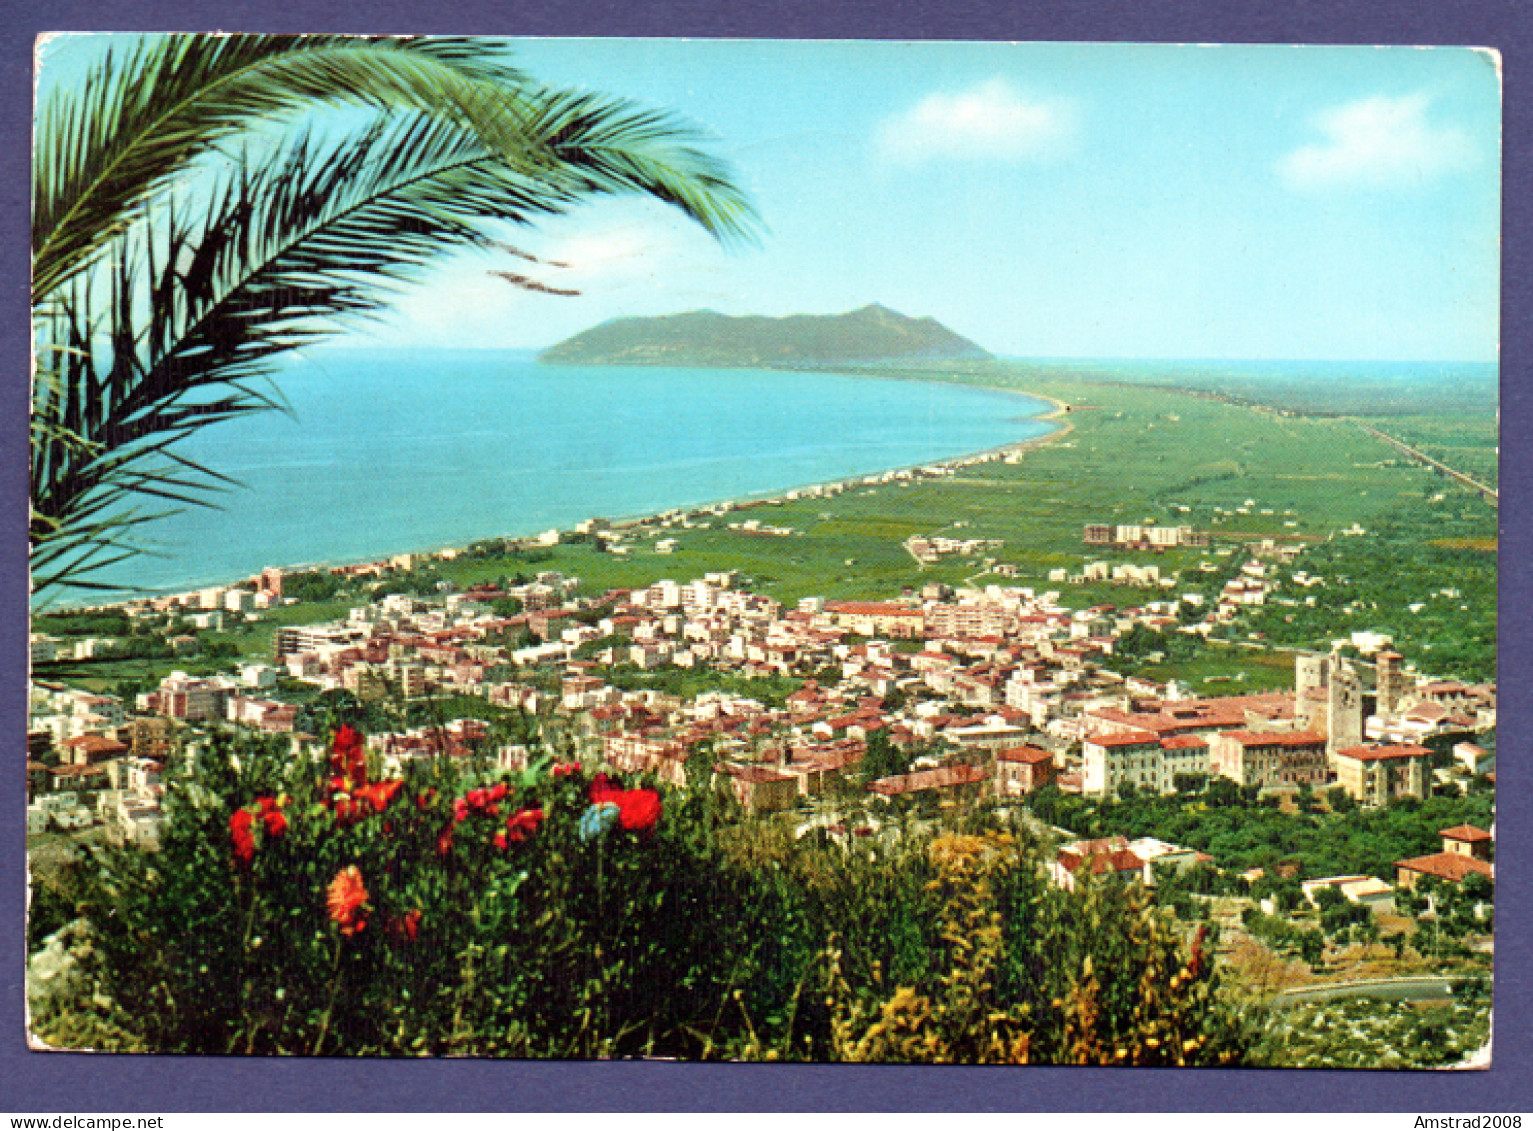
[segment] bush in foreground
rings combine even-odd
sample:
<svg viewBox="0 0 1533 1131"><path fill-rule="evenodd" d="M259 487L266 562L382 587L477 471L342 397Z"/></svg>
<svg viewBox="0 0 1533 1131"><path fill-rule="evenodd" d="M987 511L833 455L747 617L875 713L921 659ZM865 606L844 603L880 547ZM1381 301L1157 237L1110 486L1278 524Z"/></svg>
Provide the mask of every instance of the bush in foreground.
<svg viewBox="0 0 1533 1131"><path fill-rule="evenodd" d="M1225 1064L1240 1058L1245 1034L1223 1001L1202 936L1189 940L1140 885L1084 884L1073 894L1044 883L1035 846L982 821L932 837L897 825L844 843L799 841L775 826L742 820L730 797L707 787L682 792L545 761L514 776L440 758L410 764L402 776L382 778L353 730L340 728L326 764L289 757L284 745L217 737L190 772L171 774L161 852L104 849L76 875L72 993L34 996L33 1029L55 1045L163 1052L558 1057L626 1057L1154 1064Z"/></svg>

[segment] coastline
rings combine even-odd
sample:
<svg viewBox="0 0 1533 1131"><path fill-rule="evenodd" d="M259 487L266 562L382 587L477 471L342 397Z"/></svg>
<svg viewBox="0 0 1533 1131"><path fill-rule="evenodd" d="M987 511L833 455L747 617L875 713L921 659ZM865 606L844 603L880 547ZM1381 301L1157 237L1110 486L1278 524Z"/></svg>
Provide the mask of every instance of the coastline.
<svg viewBox="0 0 1533 1131"><path fill-rule="evenodd" d="M782 487L756 493L732 496L660 510L621 515L605 519L613 530L637 530L674 516L722 515L740 509L784 503L818 491L834 495L862 486L892 484L900 475L934 468L947 475L961 468L1016 455L1064 440L1075 428L1068 416L1079 408L1049 395L1001 386L979 385L985 391L1027 398L1052 406L1046 412L1019 418L1051 425L1049 432L948 457ZM537 533L490 535L467 543L459 542L393 550L386 554L339 560L323 560L269 565L285 574L352 569L389 562L392 558L406 556L439 560L445 555L458 555L477 542L504 539L510 548L529 549L539 546ZM32 609L30 615L116 609L143 601L187 596L209 588L226 588L251 581L255 575L250 574L188 587L178 586L79 603L62 600L41 609ZM890 374L828 370L839 375L928 383L926 379L906 373ZM572 529L559 528L561 536L572 533Z"/></svg>

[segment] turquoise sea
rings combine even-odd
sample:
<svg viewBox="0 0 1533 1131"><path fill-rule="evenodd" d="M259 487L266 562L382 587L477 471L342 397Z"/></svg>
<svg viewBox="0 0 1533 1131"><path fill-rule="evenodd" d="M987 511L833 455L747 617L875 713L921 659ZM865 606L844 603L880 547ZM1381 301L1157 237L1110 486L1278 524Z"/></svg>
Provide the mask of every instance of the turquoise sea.
<svg viewBox="0 0 1533 1131"><path fill-rule="evenodd" d="M274 378L292 414L264 413L208 428L179 449L187 456L242 484L218 496L219 509L193 508L141 527L141 539L156 551L101 573L99 580L148 592L175 591L247 577L265 566L348 562L572 526L584 518L630 516L758 494L964 454L1047 434L1054 425L1034 418L1050 407L1035 398L953 385L809 372L545 366L524 355L477 351L347 351L330 349L294 358Z"/></svg>

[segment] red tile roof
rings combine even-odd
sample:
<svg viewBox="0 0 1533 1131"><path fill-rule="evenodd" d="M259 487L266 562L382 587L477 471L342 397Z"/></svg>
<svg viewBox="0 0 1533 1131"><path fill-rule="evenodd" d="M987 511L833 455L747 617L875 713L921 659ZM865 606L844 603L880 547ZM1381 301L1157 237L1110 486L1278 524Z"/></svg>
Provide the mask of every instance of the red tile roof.
<svg viewBox="0 0 1533 1131"><path fill-rule="evenodd" d="M112 754L125 752L130 748L119 741L98 734L87 734L65 740L63 744L67 748L82 750L88 755Z"/></svg>
<svg viewBox="0 0 1533 1131"><path fill-rule="evenodd" d="M1439 835L1444 838L1470 843L1485 842L1493 839L1491 833L1468 824L1464 824L1447 829L1440 830Z"/></svg>
<svg viewBox="0 0 1533 1131"><path fill-rule="evenodd" d="M1490 864L1475 857L1457 853L1440 853L1395 862L1397 868L1435 877L1456 883L1460 883L1471 874L1478 874L1492 879L1493 870Z"/></svg>
<svg viewBox="0 0 1533 1131"><path fill-rule="evenodd" d="M1014 747L1006 748L996 753L997 761L1028 763L1034 764L1051 761L1053 756L1050 751L1032 745L1025 744Z"/></svg>
<svg viewBox="0 0 1533 1131"><path fill-rule="evenodd" d="M1336 757L1345 757L1361 761L1375 761L1429 756L1431 752L1427 748L1415 745L1387 745L1378 747L1358 746L1336 752Z"/></svg>
<svg viewBox="0 0 1533 1131"><path fill-rule="evenodd" d="M56 778L70 777L74 778L98 776L107 774L107 769L104 765L78 764L62 765L49 768L48 773Z"/></svg>
<svg viewBox="0 0 1533 1131"><path fill-rule="evenodd" d="M826 602L825 611L829 613L839 613L856 615L919 617L925 616L921 609L889 603L867 602Z"/></svg>
<svg viewBox="0 0 1533 1131"><path fill-rule="evenodd" d="M728 771L736 779L749 783L769 783L793 780L793 775L765 766L730 767Z"/></svg>

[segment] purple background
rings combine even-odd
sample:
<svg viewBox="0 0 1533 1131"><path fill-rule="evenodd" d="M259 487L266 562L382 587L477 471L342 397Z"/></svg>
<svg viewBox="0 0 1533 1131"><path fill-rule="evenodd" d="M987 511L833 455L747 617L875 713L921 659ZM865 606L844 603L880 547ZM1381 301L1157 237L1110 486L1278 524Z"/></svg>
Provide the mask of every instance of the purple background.
<svg viewBox="0 0 1533 1131"><path fill-rule="evenodd" d="M402 0L325 5L289 0L244 4L163 0L6 0L6 36L0 42L0 123L7 145L0 152L0 361L9 377L0 383L0 517L6 526L0 554L0 773L0 1112L34 1112L670 1110L930 1111L1390 1111L1464 1114L1529 1111L1533 1009L1529 1009L1528 784L1520 739L1502 742L1495 1029L1495 1067L1484 1073L1411 1073L702 1065L472 1061L434 1062L103 1056L29 1053L23 1027L24 788L25 562L28 184L32 39L37 32L141 30L828 38L1449 44L1488 45L1502 50L1506 77L1502 409L1506 442L1502 456L1502 664L1510 672L1528 671L1528 434L1533 415L1523 383L1529 349L1529 104L1522 76L1533 49L1531 6L1517 0L1331 0L1083 0L1025 5L998 0L761 0L747 5L637 0L456 0L450 6ZM1501 686L1500 712L1510 736L1529 733L1529 685L1515 677Z"/></svg>

